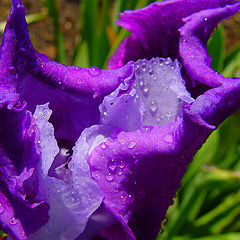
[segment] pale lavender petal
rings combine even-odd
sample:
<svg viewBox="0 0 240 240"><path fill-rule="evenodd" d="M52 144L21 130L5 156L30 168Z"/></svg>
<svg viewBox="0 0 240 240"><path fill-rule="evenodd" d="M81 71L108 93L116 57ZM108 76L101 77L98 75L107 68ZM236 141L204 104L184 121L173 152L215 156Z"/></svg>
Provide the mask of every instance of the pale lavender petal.
<svg viewBox="0 0 240 240"><path fill-rule="evenodd" d="M99 130L94 127L88 130L86 129L76 143L71 157L66 155L70 159L69 163L65 162L68 166L64 173L70 176L67 178L63 178L66 176L60 174L62 179L49 176L49 170L58 155L59 151L54 135L54 130L52 125L48 122L51 112L47 104L41 106L37 106L34 116L40 130L40 145L42 149L42 154L40 168L40 190L39 197L46 199L50 206L49 214L50 218L46 225L45 225L38 231L32 235L31 235L29 239L75 239L84 229L87 223L89 216L98 208L102 201L102 195L96 183L91 178L89 167L86 161L93 147L92 135Z"/></svg>

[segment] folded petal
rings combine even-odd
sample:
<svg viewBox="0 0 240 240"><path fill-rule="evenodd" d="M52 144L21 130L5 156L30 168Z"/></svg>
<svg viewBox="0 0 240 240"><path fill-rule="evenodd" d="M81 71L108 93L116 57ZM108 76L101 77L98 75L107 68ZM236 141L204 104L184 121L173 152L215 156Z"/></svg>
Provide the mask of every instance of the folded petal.
<svg viewBox="0 0 240 240"><path fill-rule="evenodd" d="M30 236L28 240L49 239L75 239L84 229L91 214L98 208L102 201L102 194L100 191L98 186L91 178L89 167L86 160L88 158L89 154L94 147L92 146L95 132L98 132L98 127L93 127L84 131L76 143L74 147L72 156L68 155L60 155L59 149L56 141L54 137L54 128L48 121L52 111L48 108L48 104L40 106L37 106L36 112L34 114L37 124L40 130L40 144L42 151L41 161L39 165L40 191L38 196L42 199L46 199L50 206L49 215L49 221L38 231ZM62 164L58 159L62 158ZM54 163L57 161L59 166ZM50 173L51 171L56 173L54 174Z"/></svg>
<svg viewBox="0 0 240 240"><path fill-rule="evenodd" d="M182 62L186 70L192 81L196 80L206 84L212 87L215 87L220 85L224 82L229 80L218 73L211 69L211 58L208 54L207 49L207 42L213 29L215 28L220 21L233 15L240 10L240 4L239 4L230 5L220 8L211 9L205 10L195 13L188 17L184 19L185 24L180 29L179 51Z"/></svg>
<svg viewBox="0 0 240 240"><path fill-rule="evenodd" d="M206 1L196 0L167 0L169 1L156 2L144 8L133 11L126 11L120 15L120 20L116 23L120 26L125 28L133 34L124 40L112 57L108 60L108 65L110 69L116 68L122 66L130 60L136 60L140 58L145 58L150 59L153 57L170 57L174 59L179 56L178 49L179 37L178 28L182 26L184 23L182 19L194 13L205 9L221 7L227 4L232 4L236 2L232 0L210 0Z"/></svg>
<svg viewBox="0 0 240 240"><path fill-rule="evenodd" d="M36 197L38 192L38 173L37 168L41 152L38 145L39 137L38 129L34 120L30 112L26 111L24 102L18 101L18 95L14 93L9 93L7 99L4 94L0 96L4 98L1 102L0 115L0 204L1 208L0 215L0 219L1 227L14 239L26 239L29 235L31 233L39 229L42 225L46 223L48 219L48 211L49 207L47 203L41 201Z"/></svg>
<svg viewBox="0 0 240 240"><path fill-rule="evenodd" d="M108 70L101 70L95 67L89 68L82 68L70 66L66 66L48 59L45 55L38 53L33 47L29 39L27 25L24 14L24 7L20 0L13 0L0 51L0 68L2 73L8 76L1 82L1 86L5 88L7 92L15 92L20 95L20 99L27 102L27 109L33 112L36 106L50 102L50 107L53 111L51 119L55 129L55 134L59 141L65 141L65 139L75 142L80 135L81 131L85 128L98 123L99 119L99 114L98 107L104 95L108 94L116 88L126 78L132 75L133 67L131 62L122 68L114 71Z"/></svg>
<svg viewBox="0 0 240 240"><path fill-rule="evenodd" d="M6 27L0 52L1 56L0 61L0 67L6 69L3 71L14 71L19 74L23 75L28 72L42 81L46 82L59 88L79 93L83 95L93 96L94 98L99 97L114 90L125 78L131 74L132 68L131 64L129 64L123 68L115 71L105 70L101 70L95 67L89 68L84 68L68 66L63 65L50 60L44 55L37 52L33 47L29 39L27 26L24 13L24 7L20 0L13 0L12 2L10 14L8 18Z"/></svg>
<svg viewBox="0 0 240 240"><path fill-rule="evenodd" d="M194 101L185 102L182 113L177 116L173 115L170 122L151 122L150 126L143 126L137 130L124 128L121 120L117 121L123 131L119 130L118 134L112 135L102 144L96 147L88 160L91 168L93 178L98 184L104 196L105 207L114 214L122 226L116 224L104 231L103 235L115 240L126 239L155 239L160 228L161 222L164 218L169 205L173 204L173 199L188 165L197 151L202 145L213 130L225 119L240 107L240 80L230 80L218 87L207 91ZM164 67L162 61L157 65L154 58L149 61L143 60L138 69L142 70L141 74L136 70L135 75L136 81L130 86L133 88L140 84L141 80L146 81L151 91L156 91L152 88L156 83L152 76L157 73L157 81L170 83L171 89L173 76L167 65L174 66L170 62ZM105 97L102 108L107 112L101 122L106 121L106 116L113 119L117 115L119 119L128 118L136 109L141 110L136 104L133 112L134 101L129 100L123 105L118 105L122 98L126 97L126 93L121 95L115 92L109 96ZM158 93L159 99L167 98L166 106L175 99L168 93ZM148 102L146 96L139 94L139 98L143 100L145 107ZM175 68L176 82L181 82L181 78ZM189 98L183 89L183 96L179 92L182 86L178 85L178 93L182 96ZM130 114L123 108L131 108ZM147 97L152 101L150 92ZM158 107L164 112L163 105ZM151 70L151 77L146 74ZM116 114L119 107L120 113ZM159 89L158 84L155 89ZM131 90L128 94L131 96ZM107 119L108 123L112 121Z"/></svg>

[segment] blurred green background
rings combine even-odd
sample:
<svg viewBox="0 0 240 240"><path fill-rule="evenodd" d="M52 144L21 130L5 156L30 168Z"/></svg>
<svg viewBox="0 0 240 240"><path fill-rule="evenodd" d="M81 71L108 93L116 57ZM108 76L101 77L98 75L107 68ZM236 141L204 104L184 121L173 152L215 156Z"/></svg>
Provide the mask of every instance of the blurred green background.
<svg viewBox="0 0 240 240"><path fill-rule="evenodd" d="M196 155L193 162L189 167L174 201L175 202L168 210L166 219L162 224L162 228L157 239L169 240L240 240L240 234L240 110L228 119L214 132ZM35 48L49 57L62 63L85 67L96 66L106 69L106 62L123 38L129 34L126 30L119 28L115 23L118 18L118 13L128 9L138 9L154 1L144 0L47 0L42 1L30 0L24 0L31 39ZM228 21L224 21L214 32L208 43L208 50L212 58L212 66L215 70L228 77L237 77L240 73L240 14L236 15ZM0 28L1 36L4 26L5 20L8 14L10 6L10 0L1 0L0 15Z"/></svg>

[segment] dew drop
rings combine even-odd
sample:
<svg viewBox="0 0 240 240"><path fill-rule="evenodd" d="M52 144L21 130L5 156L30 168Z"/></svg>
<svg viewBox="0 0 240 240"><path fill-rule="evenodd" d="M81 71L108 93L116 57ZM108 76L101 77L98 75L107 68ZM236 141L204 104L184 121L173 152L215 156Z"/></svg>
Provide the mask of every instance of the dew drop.
<svg viewBox="0 0 240 240"><path fill-rule="evenodd" d="M119 198L123 199L125 197L123 195Z"/></svg>
<svg viewBox="0 0 240 240"><path fill-rule="evenodd" d="M121 168L119 168L117 172L118 176L121 176L122 174L123 173Z"/></svg>
<svg viewBox="0 0 240 240"><path fill-rule="evenodd" d="M171 63L171 59L170 58L166 58L165 60L164 58L164 63L167 65Z"/></svg>
<svg viewBox="0 0 240 240"><path fill-rule="evenodd" d="M120 160L119 165L118 163L119 168L123 169L125 166L126 165L124 161L122 160Z"/></svg>
<svg viewBox="0 0 240 240"><path fill-rule="evenodd" d="M155 114L157 112L158 106L156 102L152 101L149 107L152 113Z"/></svg>
<svg viewBox="0 0 240 240"><path fill-rule="evenodd" d="M141 79L139 83L139 87L140 85L141 89L144 85L144 81Z"/></svg>
<svg viewBox="0 0 240 240"><path fill-rule="evenodd" d="M110 159L112 160L108 161L108 166L109 170L114 171L115 170L117 165L115 160L114 159Z"/></svg>
<svg viewBox="0 0 240 240"><path fill-rule="evenodd" d="M13 217L9 219L9 224L12 225L16 225L18 222L18 220L14 217Z"/></svg>
<svg viewBox="0 0 240 240"><path fill-rule="evenodd" d="M209 18L204 18L205 23L208 19Z"/></svg>
<svg viewBox="0 0 240 240"><path fill-rule="evenodd" d="M142 66L142 70L145 71L146 71L146 67L147 67L146 63L143 63Z"/></svg>
<svg viewBox="0 0 240 240"><path fill-rule="evenodd" d="M140 128L140 130L142 133L146 133L151 131L152 130L152 126L142 126L144 127Z"/></svg>
<svg viewBox="0 0 240 240"><path fill-rule="evenodd" d="M146 96L148 96L149 90L149 88L147 84L145 83L144 87L143 88L143 94Z"/></svg>
<svg viewBox="0 0 240 240"><path fill-rule="evenodd" d="M95 67L91 67L89 70L89 71L92 76L96 76L100 75L101 71L99 68Z"/></svg>
<svg viewBox="0 0 240 240"><path fill-rule="evenodd" d="M114 177L114 175L110 173L108 173L106 177L106 180L110 182L113 181Z"/></svg>
<svg viewBox="0 0 240 240"><path fill-rule="evenodd" d="M165 59L161 58L159 60L159 65L162 66L164 62L164 60Z"/></svg>
<svg viewBox="0 0 240 240"><path fill-rule="evenodd" d="M131 149L135 147L136 143L135 141L130 141L128 145L128 148Z"/></svg>
<svg viewBox="0 0 240 240"><path fill-rule="evenodd" d="M152 78L154 73L152 69L149 70L149 74Z"/></svg>
<svg viewBox="0 0 240 240"><path fill-rule="evenodd" d="M101 146L102 148L104 151L107 147L107 144L104 142L104 144L103 142Z"/></svg>
<svg viewBox="0 0 240 240"><path fill-rule="evenodd" d="M2 205L4 204L0 204L0 214L4 213L5 209L6 208Z"/></svg>

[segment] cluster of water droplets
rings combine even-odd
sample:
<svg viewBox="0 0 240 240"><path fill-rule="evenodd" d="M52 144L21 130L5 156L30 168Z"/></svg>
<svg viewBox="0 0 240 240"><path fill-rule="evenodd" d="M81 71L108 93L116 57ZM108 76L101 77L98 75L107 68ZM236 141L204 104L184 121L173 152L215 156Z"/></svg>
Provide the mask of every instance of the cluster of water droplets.
<svg viewBox="0 0 240 240"><path fill-rule="evenodd" d="M120 160L118 159L112 158L110 159L109 160L107 164L108 170L108 171L105 178L106 178L106 180L110 182L113 181L116 175L119 176L121 176L123 173L124 168L126 167L126 163L125 160L121 159ZM133 140L128 143L128 147L129 149L133 149L136 145L137 143ZM101 144L102 149L105 150L109 147L107 145L105 142ZM137 164L137 159L136 162ZM134 157L135 159L135 156Z"/></svg>
<svg viewBox="0 0 240 240"><path fill-rule="evenodd" d="M173 61L169 58L160 58L152 58L151 60L141 59L135 62L135 77L136 79L133 85L133 89L136 89L137 93L137 96L141 101L144 104L143 125L151 125L155 124L162 125L169 123L173 119L182 114L182 105L193 101L189 93L185 87L185 83L181 76L180 69L181 71L181 66L177 60Z"/></svg>

